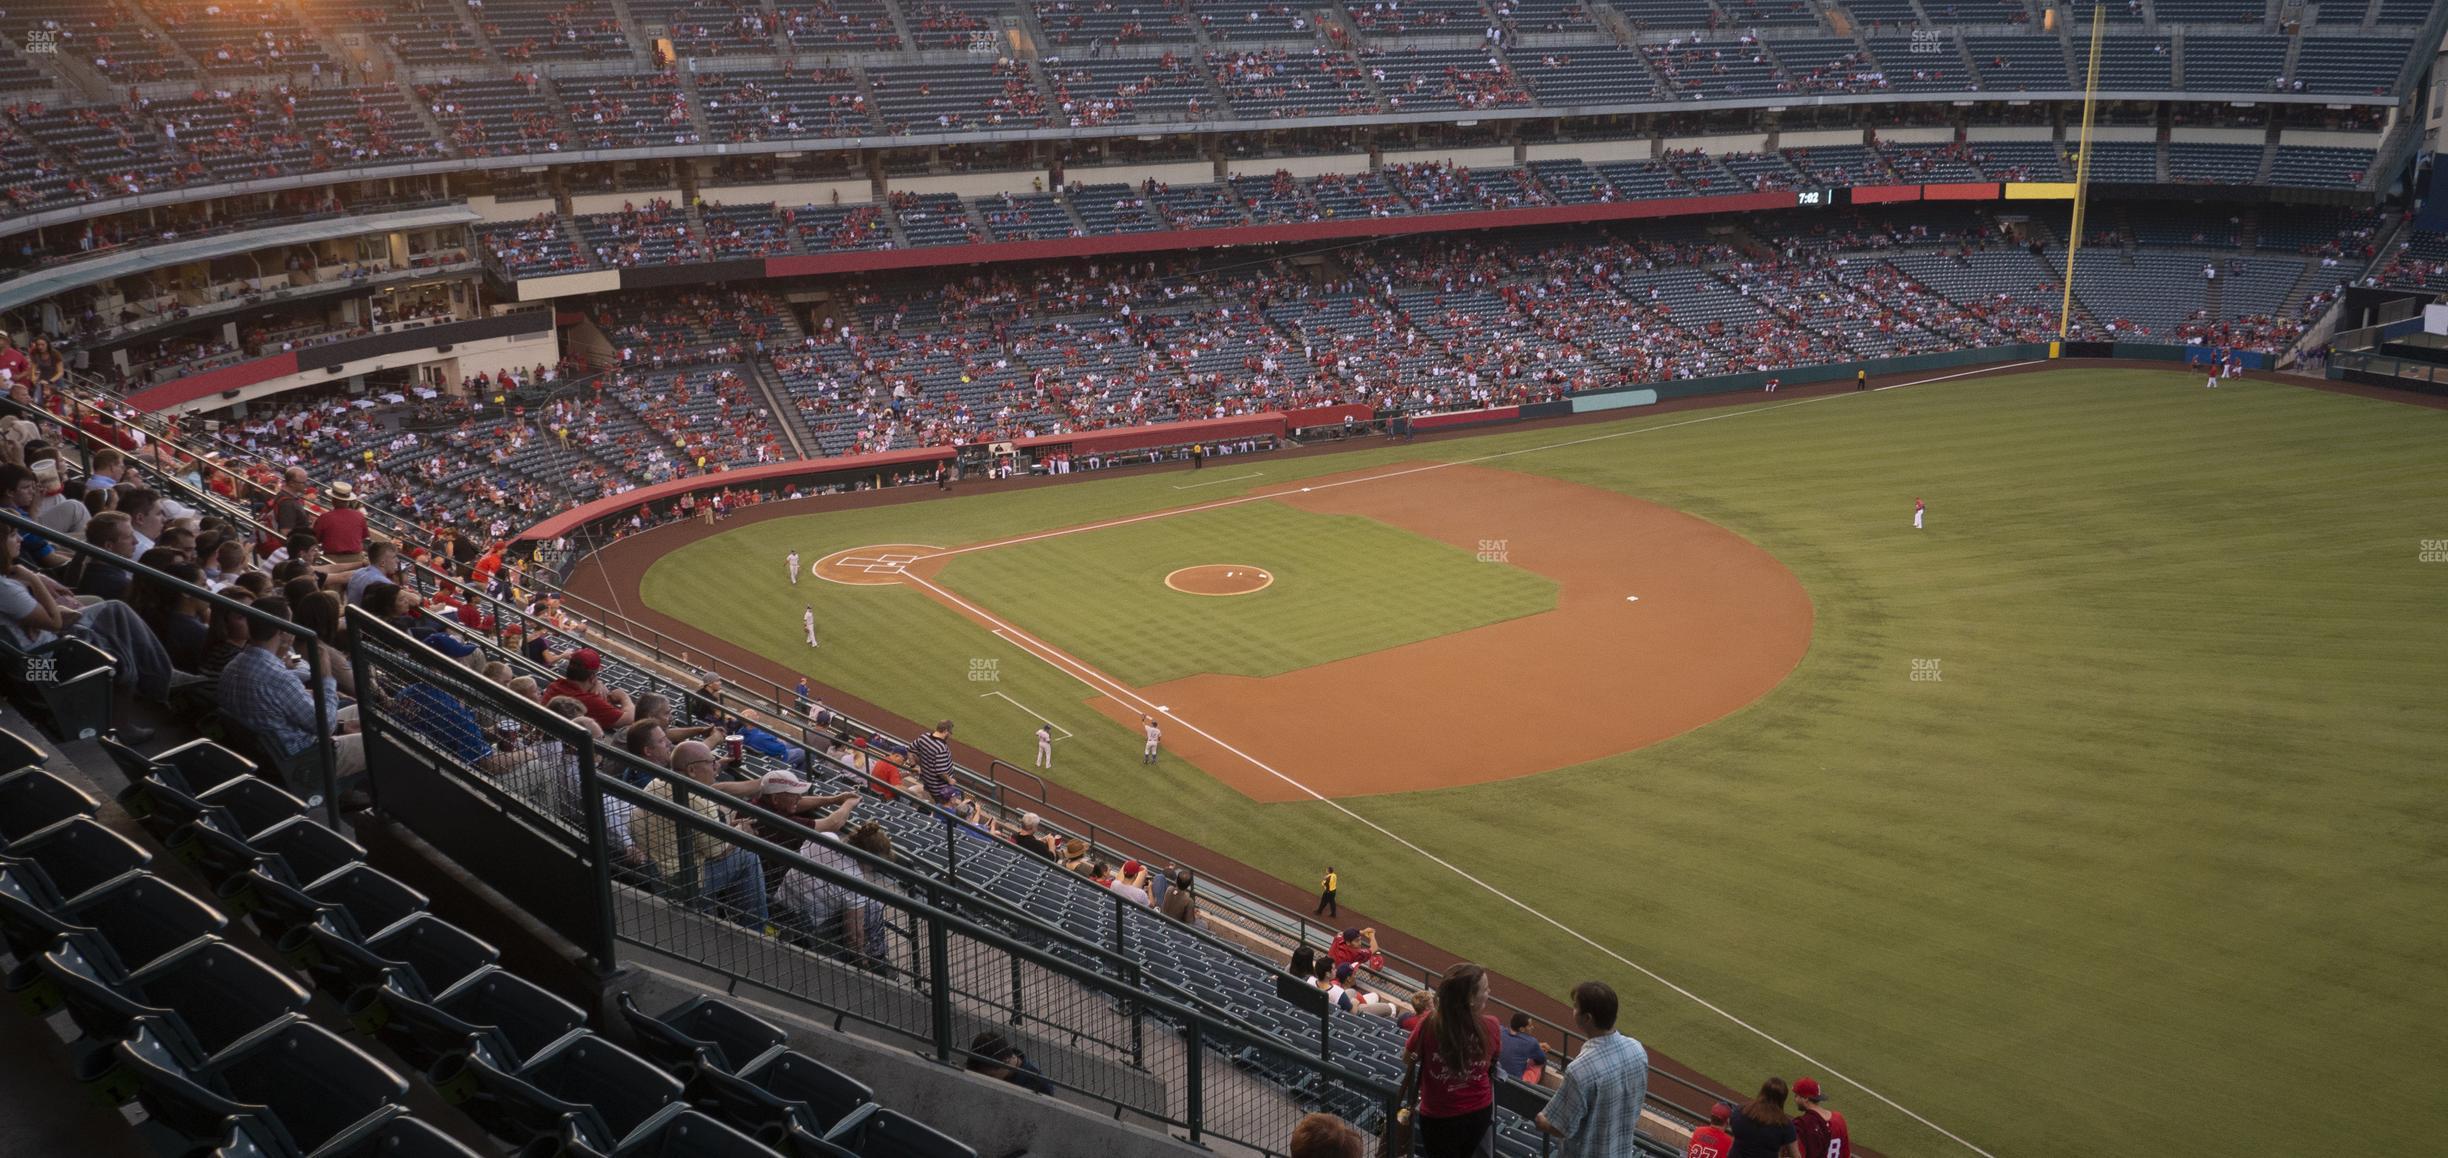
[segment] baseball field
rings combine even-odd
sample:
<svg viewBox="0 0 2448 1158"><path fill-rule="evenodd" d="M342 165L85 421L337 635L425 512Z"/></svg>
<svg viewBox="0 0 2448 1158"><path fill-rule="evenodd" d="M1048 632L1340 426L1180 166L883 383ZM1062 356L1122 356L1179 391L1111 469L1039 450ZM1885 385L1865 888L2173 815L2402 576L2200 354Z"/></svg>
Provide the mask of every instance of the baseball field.
<svg viewBox="0 0 2448 1158"><path fill-rule="evenodd" d="M1210 460L1206 467L1039 487L748 521L660 555L632 597L658 613L914 720L957 719L959 738L1026 768L1040 721L1058 735L1050 779L1303 888L1334 863L1347 905L1552 993L1597 976L1624 992L1626 1031L1739 1088L1770 1074L1820 1077L1861 1142L1890 1155L2309 1153L2345 1138L2448 1134L2437 1044L2448 1034L2448 791L2448 412L2258 381L2208 391L2192 373L2095 369L1985 376L1324 455ZM1159 764L1140 762L1144 716L1165 729ZM814 609L822 647L801 638L801 608ZM788 551L820 565L791 585Z"/></svg>

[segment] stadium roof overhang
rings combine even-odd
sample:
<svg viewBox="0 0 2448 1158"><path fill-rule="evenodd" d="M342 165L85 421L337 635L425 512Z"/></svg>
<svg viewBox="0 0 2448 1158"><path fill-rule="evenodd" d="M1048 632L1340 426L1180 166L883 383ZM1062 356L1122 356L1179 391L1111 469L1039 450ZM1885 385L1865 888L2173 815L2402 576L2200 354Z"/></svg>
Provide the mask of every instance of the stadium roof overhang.
<svg viewBox="0 0 2448 1158"><path fill-rule="evenodd" d="M852 137L801 138L464 157L301 174L165 190L46 210L0 220L0 236L104 214L207 199L356 181L563 165L982 144L1132 138L1156 135L1251 133L1355 127L1379 127L1475 121L1582 119L1702 111L1984 103L2053 103L2083 100L2081 90L2015 92L1969 90L1927 93L1779 93L1753 97L1605 105L1548 106L1252 120L1141 120L1121 124ZM2403 102L2395 94L2282 93L2250 90L2230 93L2149 91L2100 93L2101 100L2229 104L2357 105L2394 108Z"/></svg>
<svg viewBox="0 0 2448 1158"><path fill-rule="evenodd" d="M0 283L0 311L15 309L77 288L156 269L272 248L364 235L472 223L481 216L464 204L296 222L160 244L131 247L89 258L50 265ZM100 210L88 209L77 216L92 216Z"/></svg>

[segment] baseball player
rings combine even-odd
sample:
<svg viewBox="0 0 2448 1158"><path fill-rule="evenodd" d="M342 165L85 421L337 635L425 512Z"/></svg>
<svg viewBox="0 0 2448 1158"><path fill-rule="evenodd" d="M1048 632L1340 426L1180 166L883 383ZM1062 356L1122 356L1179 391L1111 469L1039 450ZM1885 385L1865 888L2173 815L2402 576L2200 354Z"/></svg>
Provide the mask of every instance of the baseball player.
<svg viewBox="0 0 2448 1158"><path fill-rule="evenodd" d="M785 556L791 584L795 586L798 582L801 565L801 556L794 548Z"/></svg>
<svg viewBox="0 0 2448 1158"><path fill-rule="evenodd" d="M1052 750L1053 737L1051 722L1043 722L1035 732L1036 746L1036 768L1052 769Z"/></svg>
<svg viewBox="0 0 2448 1158"><path fill-rule="evenodd" d="M816 636L815 624L811 605L803 609L803 625L808 646L814 648L819 646Z"/></svg>
<svg viewBox="0 0 2448 1158"><path fill-rule="evenodd" d="M1149 765L1157 764L1161 737L1161 728L1152 716L1143 716L1143 726L1145 741L1143 753L1143 763Z"/></svg>
<svg viewBox="0 0 2448 1158"><path fill-rule="evenodd" d="M1914 503L1913 524L1914 529L1923 529L1925 503L1917 496Z"/></svg>

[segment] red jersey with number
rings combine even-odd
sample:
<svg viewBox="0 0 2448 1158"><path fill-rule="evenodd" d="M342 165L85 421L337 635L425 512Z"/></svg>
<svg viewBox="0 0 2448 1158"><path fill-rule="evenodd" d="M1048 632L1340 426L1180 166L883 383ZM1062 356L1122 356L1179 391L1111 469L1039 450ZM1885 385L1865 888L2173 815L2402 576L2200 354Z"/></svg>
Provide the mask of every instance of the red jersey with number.
<svg viewBox="0 0 2448 1158"><path fill-rule="evenodd" d="M1733 1151L1733 1138L1727 1131L1714 1125L1704 1125L1694 1129L1686 1154L1686 1158L1729 1158Z"/></svg>
<svg viewBox="0 0 2448 1158"><path fill-rule="evenodd" d="M1794 1117L1802 1158L1851 1158L1849 1131L1842 1113L1830 1111L1823 1116L1818 1112L1806 1109Z"/></svg>

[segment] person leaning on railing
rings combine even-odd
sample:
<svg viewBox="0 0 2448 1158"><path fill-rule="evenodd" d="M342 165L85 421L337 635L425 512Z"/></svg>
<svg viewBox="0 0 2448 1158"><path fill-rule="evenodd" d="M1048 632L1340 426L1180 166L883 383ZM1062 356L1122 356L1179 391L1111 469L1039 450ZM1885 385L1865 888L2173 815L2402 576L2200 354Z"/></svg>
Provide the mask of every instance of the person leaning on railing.
<svg viewBox="0 0 2448 1158"><path fill-rule="evenodd" d="M19 648L30 650L63 635L90 641L115 658L117 687L158 703L167 697L172 673L170 660L162 645L128 605L117 601L80 602L66 587L20 561L23 537L0 531L0 620Z"/></svg>
<svg viewBox="0 0 2448 1158"><path fill-rule="evenodd" d="M695 873L694 899L720 915L761 931L768 927L767 889L762 861L754 852L696 824L688 827ZM711 747L693 740L670 748L670 769L696 783L701 790L680 790L658 776L644 788L650 796L679 803L718 827L732 823L708 792L744 795L754 791L755 783L717 783L716 776L720 763ZM657 809L641 809L632 821L632 833L654 861L668 887L684 881L680 822Z"/></svg>

